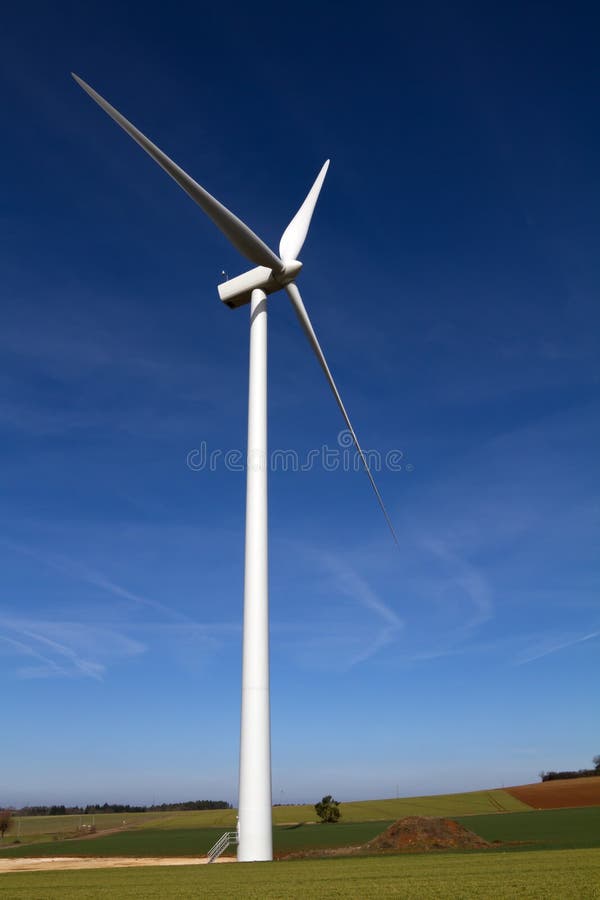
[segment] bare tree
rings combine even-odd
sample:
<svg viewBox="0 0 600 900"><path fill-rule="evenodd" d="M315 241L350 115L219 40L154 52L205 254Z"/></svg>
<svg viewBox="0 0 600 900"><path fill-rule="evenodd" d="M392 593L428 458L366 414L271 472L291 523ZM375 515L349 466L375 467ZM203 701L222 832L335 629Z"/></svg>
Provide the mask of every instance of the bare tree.
<svg viewBox="0 0 600 900"><path fill-rule="evenodd" d="M5 832L10 829L12 822L12 812L8 809L0 810L0 839L4 839Z"/></svg>

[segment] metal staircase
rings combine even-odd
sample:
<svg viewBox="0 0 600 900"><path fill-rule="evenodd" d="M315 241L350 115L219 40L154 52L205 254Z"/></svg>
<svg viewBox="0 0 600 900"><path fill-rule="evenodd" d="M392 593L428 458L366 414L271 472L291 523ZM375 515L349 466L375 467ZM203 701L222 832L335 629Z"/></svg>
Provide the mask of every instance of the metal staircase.
<svg viewBox="0 0 600 900"><path fill-rule="evenodd" d="M229 832L225 832L211 848L207 854L209 864L213 862L232 844L238 844L238 835L237 831L231 831Z"/></svg>

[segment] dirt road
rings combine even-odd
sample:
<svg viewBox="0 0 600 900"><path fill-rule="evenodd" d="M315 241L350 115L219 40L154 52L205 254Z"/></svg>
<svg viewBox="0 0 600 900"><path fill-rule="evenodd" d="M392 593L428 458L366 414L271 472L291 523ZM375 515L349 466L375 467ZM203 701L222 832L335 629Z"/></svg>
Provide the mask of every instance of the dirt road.
<svg viewBox="0 0 600 900"><path fill-rule="evenodd" d="M88 857L51 857L25 858L0 859L0 873L52 870L114 868L128 867L202 865L208 863L208 859L204 857L197 858L191 857L114 857L110 858ZM236 862L235 858L229 857L219 857L214 863L227 863Z"/></svg>

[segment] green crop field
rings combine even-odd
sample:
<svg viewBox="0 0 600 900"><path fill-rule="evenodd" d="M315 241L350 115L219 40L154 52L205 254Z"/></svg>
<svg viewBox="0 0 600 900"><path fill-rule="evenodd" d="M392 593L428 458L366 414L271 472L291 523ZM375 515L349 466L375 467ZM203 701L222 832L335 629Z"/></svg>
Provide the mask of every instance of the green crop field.
<svg viewBox="0 0 600 900"><path fill-rule="evenodd" d="M341 806L342 818L344 822L389 821L410 815L451 816L527 810L531 808L503 790L495 790L409 798L343 802ZM207 810L166 814L158 823L150 823L148 827L173 828L206 827L235 827L236 810ZM293 806L277 806L273 808L273 821L275 825L305 822L317 822L314 805Z"/></svg>
<svg viewBox="0 0 600 900"><path fill-rule="evenodd" d="M0 851L0 858L9 857L80 856L203 856L221 835L223 829L209 829L193 828L164 830L154 829L135 829L113 833L92 838L31 844L13 847Z"/></svg>
<svg viewBox="0 0 600 900"><path fill-rule="evenodd" d="M154 822L148 822L147 827L154 828L174 829L198 827L203 828L218 828L222 831L235 829L237 814L237 809L220 809L216 810L201 810L174 812L170 812ZM144 822L141 827L146 827Z"/></svg>
<svg viewBox="0 0 600 900"><path fill-rule="evenodd" d="M395 820L410 815L451 816L512 811L524 811L531 808L503 790L496 790L405 798L347 802L342 803L341 810L344 821ZM317 820L313 805L291 807L274 807L274 823L279 824L290 822L313 822Z"/></svg>
<svg viewBox="0 0 600 900"><path fill-rule="evenodd" d="M290 826L281 826L274 828L273 833L274 852L279 853L290 853L299 851L358 846L370 841L388 827L392 822L357 822L329 824Z"/></svg>
<svg viewBox="0 0 600 900"><path fill-rule="evenodd" d="M471 830L490 841L501 841L509 850L589 848L600 847L600 807L581 808L464 816L455 818ZM189 827L174 828L171 816L163 822L167 827L140 827L86 839L78 839L13 846L0 851L0 856L14 857L67 855L74 856L203 856L222 833L223 828ZM274 827L274 850L279 854L339 847L357 846L366 843L386 828L392 820L357 822L343 820L333 825L305 824ZM188 822L196 817L196 813L181 814L178 821ZM233 846L229 851L233 856L236 850Z"/></svg>
<svg viewBox="0 0 600 900"><path fill-rule="evenodd" d="M23 842L54 836L59 839L63 837L71 836L78 831L84 832L87 827L94 826L98 831L121 826L125 823L129 826L136 827L149 823L155 825L172 813L158 812L151 813L147 812L130 814L116 813L46 816L15 816L7 840L18 838Z"/></svg>
<svg viewBox="0 0 600 900"><path fill-rule="evenodd" d="M359 898L367 900L384 897L404 898L408 900L455 900L474 896L481 900L551 900L560 899L595 900L600 897L600 850L563 850L513 854L489 853L402 856L375 858L358 858L276 863L239 864L174 868L150 868L26 873L0 875L1 895L8 900L110 900L152 900L165 897L180 900L202 897L263 899L268 898Z"/></svg>
<svg viewBox="0 0 600 900"><path fill-rule="evenodd" d="M503 790L494 790L410 798L392 799L343 803L341 808L344 821L395 820L407 816L417 815L430 816L457 816L514 811L525 811L531 808ZM310 821L315 819L313 809L310 819L301 817L299 821ZM291 813L294 807L286 809ZM281 818L274 821L286 821Z"/></svg>
<svg viewBox="0 0 600 900"><path fill-rule="evenodd" d="M588 848L600 847L600 807L536 811L532 810L522 813L472 815L456 818L465 826L490 841L501 841L509 850ZM145 827L113 833L83 840L54 841L6 848L0 855L10 857L70 855L77 856L202 856L223 832L221 828L155 828ZM387 821L341 822L333 825L305 824L290 826L276 826L273 831L275 853L284 853L361 845L372 839L391 823ZM229 852L235 854L233 846Z"/></svg>
<svg viewBox="0 0 600 900"><path fill-rule="evenodd" d="M202 829L196 828L174 829L149 829L145 828L119 832L91 839L44 843L8 848L0 856L11 858L33 856L37 857L62 855L77 856L203 856L222 834L222 829ZM279 826L273 829L275 853L289 853L309 849L317 849L360 845L370 840L386 828L389 822L368 822L364 823L341 823L330 825ZM235 846L228 851L235 856Z"/></svg>
<svg viewBox="0 0 600 900"><path fill-rule="evenodd" d="M117 813L87 815L15 817L11 831L7 836L7 842L18 837L22 845L35 841L57 840L71 837L84 826L94 825L97 832L122 826L125 821L128 828L178 830L218 828L222 831L236 828L236 809L175 812ZM527 806L503 790L493 790L434 796L342 803L342 823L376 821L387 822L410 815L457 816L528 810ZM279 806L273 809L274 825L317 822L313 805Z"/></svg>
<svg viewBox="0 0 600 900"><path fill-rule="evenodd" d="M545 849L589 848L600 847L600 806L550 810L534 810L524 813L513 813L500 816L491 815L466 817L458 820L468 828L490 841L515 842L525 842L526 849L533 849L532 844Z"/></svg>

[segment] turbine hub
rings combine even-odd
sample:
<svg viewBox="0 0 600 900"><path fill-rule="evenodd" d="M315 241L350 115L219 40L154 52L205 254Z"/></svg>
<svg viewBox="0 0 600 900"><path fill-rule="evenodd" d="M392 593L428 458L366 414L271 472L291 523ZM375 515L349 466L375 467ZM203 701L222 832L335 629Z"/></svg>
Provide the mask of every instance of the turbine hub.
<svg viewBox="0 0 600 900"><path fill-rule="evenodd" d="M299 260L285 261L284 266L281 272L277 273L273 272L273 277L282 287L288 284L296 278L302 268L302 264Z"/></svg>

